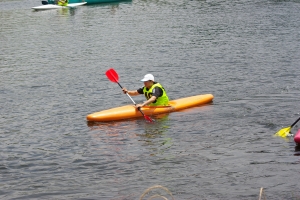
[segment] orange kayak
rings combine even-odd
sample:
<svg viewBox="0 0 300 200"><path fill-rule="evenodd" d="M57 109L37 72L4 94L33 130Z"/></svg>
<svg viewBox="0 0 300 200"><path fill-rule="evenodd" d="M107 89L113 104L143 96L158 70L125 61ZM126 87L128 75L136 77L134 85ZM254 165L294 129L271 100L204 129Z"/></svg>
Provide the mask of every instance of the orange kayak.
<svg viewBox="0 0 300 200"><path fill-rule="evenodd" d="M212 94L204 94L202 95L198 95L179 99L170 101L168 106L146 106L141 108L142 112L146 115L155 115L159 114L172 112L205 104L212 102L213 98L214 98ZM90 121L100 122L103 121L111 121L120 120L138 117L142 117L142 114L133 106L135 105L125 105L127 106L123 106L105 110L91 114L87 115L87 120Z"/></svg>

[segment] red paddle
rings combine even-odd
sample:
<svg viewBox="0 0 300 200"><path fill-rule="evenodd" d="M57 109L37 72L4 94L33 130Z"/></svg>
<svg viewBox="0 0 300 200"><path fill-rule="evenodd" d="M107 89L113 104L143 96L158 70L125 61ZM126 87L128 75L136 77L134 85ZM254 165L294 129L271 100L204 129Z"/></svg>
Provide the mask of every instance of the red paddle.
<svg viewBox="0 0 300 200"><path fill-rule="evenodd" d="M119 77L116 71L112 68L106 71L106 75L110 81L117 83L122 89L123 89L123 88L118 81L119 79ZM141 113L145 119L146 120L149 122L154 122L153 119L152 119L148 116L143 113L140 108L139 106L138 109ZM129 94L127 93L126 93L127 95L131 100L134 104L135 106L136 104Z"/></svg>

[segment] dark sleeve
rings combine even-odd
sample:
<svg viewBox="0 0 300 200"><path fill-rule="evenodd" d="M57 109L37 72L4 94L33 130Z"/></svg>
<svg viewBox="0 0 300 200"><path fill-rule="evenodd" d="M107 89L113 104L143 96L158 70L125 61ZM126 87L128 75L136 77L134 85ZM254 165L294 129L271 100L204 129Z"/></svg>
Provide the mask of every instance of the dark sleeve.
<svg viewBox="0 0 300 200"><path fill-rule="evenodd" d="M162 90L160 87L156 87L152 90L153 92L152 96L155 96L157 98L162 96L163 95L163 91Z"/></svg>
<svg viewBox="0 0 300 200"><path fill-rule="evenodd" d="M140 94L141 94L145 93L143 92L143 88L140 88L136 91Z"/></svg>

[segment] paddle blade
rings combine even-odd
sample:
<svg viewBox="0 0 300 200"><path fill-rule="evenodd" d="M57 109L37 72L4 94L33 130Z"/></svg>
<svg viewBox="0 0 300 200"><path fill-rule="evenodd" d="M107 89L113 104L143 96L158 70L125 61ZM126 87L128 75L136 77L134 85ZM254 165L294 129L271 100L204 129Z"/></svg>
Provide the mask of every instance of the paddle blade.
<svg viewBox="0 0 300 200"><path fill-rule="evenodd" d="M145 120L148 122L153 123L155 121L149 117L150 116L144 115Z"/></svg>
<svg viewBox="0 0 300 200"><path fill-rule="evenodd" d="M147 122L154 122L154 120L150 118L150 117L146 115L142 112L141 107L138 107L138 109L143 116Z"/></svg>
<svg viewBox="0 0 300 200"><path fill-rule="evenodd" d="M112 68L106 71L106 75L110 81L117 83L118 83L119 77L116 71Z"/></svg>
<svg viewBox="0 0 300 200"><path fill-rule="evenodd" d="M291 128L292 127L288 127L284 128L278 131L275 135L276 136L278 136L283 137L283 138L288 136L290 132Z"/></svg>

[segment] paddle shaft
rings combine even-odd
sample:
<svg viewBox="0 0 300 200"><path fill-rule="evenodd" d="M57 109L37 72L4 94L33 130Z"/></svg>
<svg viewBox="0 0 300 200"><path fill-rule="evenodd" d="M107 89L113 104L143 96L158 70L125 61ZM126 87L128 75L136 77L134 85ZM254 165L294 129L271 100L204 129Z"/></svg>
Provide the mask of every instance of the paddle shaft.
<svg viewBox="0 0 300 200"><path fill-rule="evenodd" d="M119 78L117 72L112 68L106 71L106 75L110 81L117 83L120 87L122 90L123 88L119 82L118 83ZM138 107L138 109L142 115L147 121L152 122L153 122L153 120L142 112L140 107ZM131 100L134 104L135 106L137 105L128 93L127 91L126 93L127 95Z"/></svg>
<svg viewBox="0 0 300 200"><path fill-rule="evenodd" d="M291 126L292 127L300 120L300 116Z"/></svg>
<svg viewBox="0 0 300 200"><path fill-rule="evenodd" d="M130 95L126 92L127 95L131 100L134 104L135 105L136 105L135 101L132 99ZM118 81L116 81L121 88L122 90L123 88ZM143 112L142 114L144 115Z"/></svg>
<svg viewBox="0 0 300 200"><path fill-rule="evenodd" d="M134 104L135 105L136 105L135 101L132 99L130 95L126 92L127 95L131 100ZM120 87L122 90L123 88L119 82L115 79L115 76L114 78L116 82ZM141 111L140 107L138 107L138 109L144 117L145 117L144 113Z"/></svg>

